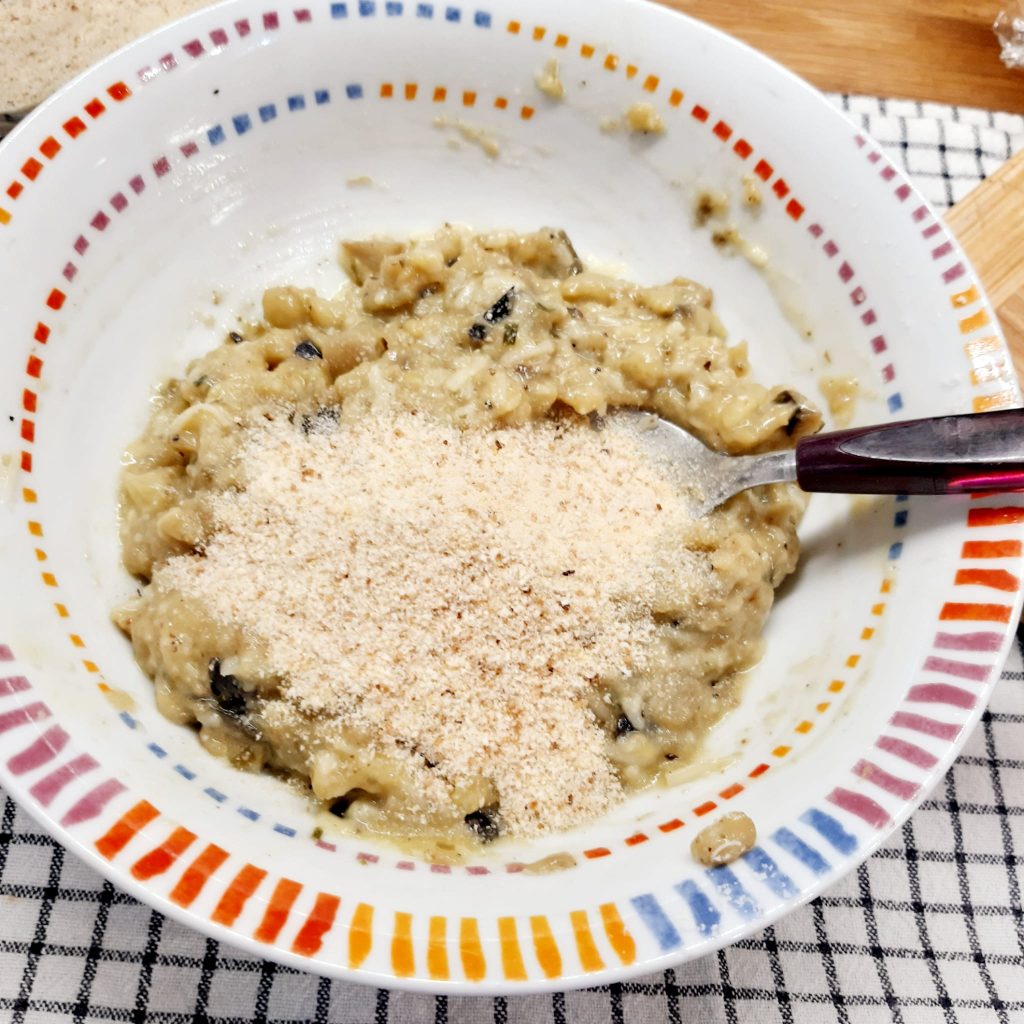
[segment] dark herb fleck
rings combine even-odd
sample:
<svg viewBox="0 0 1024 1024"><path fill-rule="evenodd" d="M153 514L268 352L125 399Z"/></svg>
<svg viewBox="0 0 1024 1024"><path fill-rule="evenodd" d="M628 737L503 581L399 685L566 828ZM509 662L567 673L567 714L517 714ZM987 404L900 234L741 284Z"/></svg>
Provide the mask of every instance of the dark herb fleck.
<svg viewBox="0 0 1024 1024"><path fill-rule="evenodd" d="M618 716L615 725L615 737L620 738L635 730L635 728L627 715L622 714Z"/></svg>
<svg viewBox="0 0 1024 1024"><path fill-rule="evenodd" d="M464 820L467 825L483 843L494 841L500 834L500 827L494 809L486 808L469 813L465 816Z"/></svg>
<svg viewBox="0 0 1024 1024"><path fill-rule="evenodd" d="M221 661L215 658L209 662L209 672L211 692L221 711L225 714L232 717L238 717L244 714L246 710L245 695L234 675L221 673Z"/></svg>
<svg viewBox="0 0 1024 1024"><path fill-rule="evenodd" d="M321 407L314 415L306 414L302 416L300 425L303 434L308 436L316 427L321 427L327 424L337 424L340 417L340 413L338 409L334 407Z"/></svg>
<svg viewBox="0 0 1024 1024"><path fill-rule="evenodd" d="M231 341L235 344L241 343L244 339L240 333L236 331L231 331L228 336Z"/></svg>
<svg viewBox="0 0 1024 1024"><path fill-rule="evenodd" d="M344 818L349 808L354 801L347 796L342 796L331 803L328 808L329 813L340 818Z"/></svg>
<svg viewBox="0 0 1024 1024"><path fill-rule="evenodd" d="M323 834L323 829L319 826L314 828L311 834L312 840L318 841L322 838Z"/></svg>
<svg viewBox="0 0 1024 1024"><path fill-rule="evenodd" d="M511 287L483 315L484 319L487 323L496 323L506 318L511 314L514 302L515 287Z"/></svg>
<svg viewBox="0 0 1024 1024"><path fill-rule="evenodd" d="M504 325L503 339L505 345L514 345L518 337L518 323L514 322L509 322Z"/></svg>
<svg viewBox="0 0 1024 1024"><path fill-rule="evenodd" d="M301 341L295 348L294 353L301 358L308 360L323 358L323 354L320 348L311 340L307 338Z"/></svg>
<svg viewBox="0 0 1024 1024"><path fill-rule="evenodd" d="M575 575L575 570L570 569L562 571L562 575L565 577Z"/></svg>
<svg viewBox="0 0 1024 1024"><path fill-rule="evenodd" d="M485 324L473 323L468 330L469 338L475 341L483 341L486 337L486 328Z"/></svg>

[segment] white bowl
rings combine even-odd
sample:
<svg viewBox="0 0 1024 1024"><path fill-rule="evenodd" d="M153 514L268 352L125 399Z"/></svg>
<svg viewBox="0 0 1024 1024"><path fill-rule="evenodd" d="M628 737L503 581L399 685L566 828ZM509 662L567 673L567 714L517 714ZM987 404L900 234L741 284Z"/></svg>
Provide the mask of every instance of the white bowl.
<svg viewBox="0 0 1024 1024"><path fill-rule="evenodd" d="M757 930L828 886L881 843L947 768L985 705L1019 614L1023 505L1019 498L915 500L815 498L805 525L803 571L781 594L741 708L721 723L710 743L723 762L681 786L644 793L586 830L504 850L471 866L447 869L343 838L313 840L310 813L299 797L273 779L240 774L204 753L191 732L166 722L108 611L133 586L120 567L115 525L119 452L145 421L150 387L214 344L271 282L338 286L337 238L373 232L408 234L451 220L482 227L563 225L583 255L651 282L685 273L713 286L731 337L749 339L755 376L767 383L791 383L813 396L822 370L861 378L858 422L1014 406L1019 396L995 319L960 251L936 216L878 150L810 88L769 61L706 26L641 3L607 0L488 2L481 8L400 0L323 0L275 11L241 0L199 13L133 44L69 85L21 124L0 148L4 434L0 502L0 660L0 782L66 846L137 897L217 938L301 968L372 983L447 992L527 992L621 979L668 967ZM738 222L772 257L767 274L719 252L691 220L692 194L701 183L738 193L744 174L761 183L765 209ZM708 873L689 857L691 835L722 808L747 810L759 825L760 844L733 867ZM640 138L599 129L636 101L652 102L668 124L665 136ZM497 160L433 124L439 114L487 129L501 144ZM526 875L517 865L558 850L573 853L578 866L553 876ZM536 90L534 76L551 57L559 59L568 97L558 104Z"/></svg>

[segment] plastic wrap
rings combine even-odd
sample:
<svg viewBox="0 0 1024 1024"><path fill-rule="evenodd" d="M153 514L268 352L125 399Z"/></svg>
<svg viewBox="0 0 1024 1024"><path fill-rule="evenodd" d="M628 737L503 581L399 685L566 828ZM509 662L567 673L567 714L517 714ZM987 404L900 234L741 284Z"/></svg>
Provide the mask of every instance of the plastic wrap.
<svg viewBox="0 0 1024 1024"><path fill-rule="evenodd" d="M1024 69L1024 0L1010 0L1005 8L1000 11L994 23L993 28L1001 44L1001 58L1006 67Z"/></svg>

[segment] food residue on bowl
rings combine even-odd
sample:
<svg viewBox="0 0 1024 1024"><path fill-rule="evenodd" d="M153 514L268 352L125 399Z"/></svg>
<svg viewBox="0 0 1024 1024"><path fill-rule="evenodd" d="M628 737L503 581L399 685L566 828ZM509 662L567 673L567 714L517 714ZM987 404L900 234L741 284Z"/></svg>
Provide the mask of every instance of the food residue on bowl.
<svg viewBox="0 0 1024 1024"><path fill-rule="evenodd" d="M537 75L535 81L538 89L553 100L562 100L565 95L565 86L560 76L560 71L558 62L555 58L551 58Z"/></svg>
<svg viewBox="0 0 1024 1024"><path fill-rule="evenodd" d="M704 865L710 867L717 867L730 864L747 852L756 844L757 838L756 828L752 820L744 812L731 812L724 815L700 831L691 843L691 851L694 858Z"/></svg>

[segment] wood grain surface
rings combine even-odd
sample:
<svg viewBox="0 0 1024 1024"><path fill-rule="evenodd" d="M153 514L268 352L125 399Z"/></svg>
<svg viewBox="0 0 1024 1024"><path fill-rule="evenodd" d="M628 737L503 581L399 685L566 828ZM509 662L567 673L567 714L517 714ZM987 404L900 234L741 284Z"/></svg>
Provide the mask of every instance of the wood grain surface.
<svg viewBox="0 0 1024 1024"><path fill-rule="evenodd" d="M824 90L864 93L875 96L916 99L1024 113L1024 70L1009 71L999 60L999 45L991 27L999 8L1008 0L767 0L661 0L667 5L715 25L765 52Z"/></svg>
<svg viewBox="0 0 1024 1024"><path fill-rule="evenodd" d="M1020 379L1024 380L1024 152L1021 152L950 210L946 217L947 222L961 242L974 266L999 317Z"/></svg>

